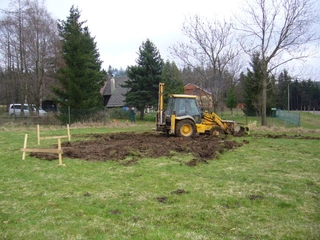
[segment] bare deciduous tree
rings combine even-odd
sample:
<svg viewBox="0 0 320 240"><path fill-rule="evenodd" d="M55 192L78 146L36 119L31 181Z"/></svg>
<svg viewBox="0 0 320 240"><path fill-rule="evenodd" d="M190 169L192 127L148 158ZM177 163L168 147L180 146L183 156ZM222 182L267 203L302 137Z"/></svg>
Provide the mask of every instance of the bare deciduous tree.
<svg viewBox="0 0 320 240"><path fill-rule="evenodd" d="M24 50L23 42L25 32L24 28L25 24L24 16L25 2L17 1L12 1L10 5L12 9L3 11L4 16L1 20L1 46L1 55L3 59L4 66L3 67L7 72L4 78L6 81L6 86L9 92L11 98L16 102L25 100L23 98L25 95L25 78L23 64L25 51Z"/></svg>
<svg viewBox="0 0 320 240"><path fill-rule="evenodd" d="M319 33L314 29L315 23L319 22L318 11L316 5L316 1L310 0L250 0L243 4L241 18L236 17L240 26L236 28L242 32L242 48L250 55L255 51L259 52L261 56L263 74L261 104L262 108L261 117L261 125L267 125L266 111L267 101L267 87L271 83L267 76L273 72L276 68L294 60L302 60L308 58L313 54L308 47L313 43L319 42Z"/></svg>
<svg viewBox="0 0 320 240"><path fill-rule="evenodd" d="M225 21L216 20L212 21L196 15L193 17L186 18L182 30L183 34L188 38L189 42L186 43L182 42L171 47L171 54L181 60L186 68L187 67L199 73L200 78L198 83L200 87L209 87L211 91L213 110L216 111L221 101L222 91L225 85L225 73L229 71L229 68L235 61L240 52L234 40L232 24ZM230 77L232 75L226 74Z"/></svg>
<svg viewBox="0 0 320 240"><path fill-rule="evenodd" d="M45 95L45 84L52 80L50 74L56 61L59 46L58 44L59 40L56 23L49 14L43 4L38 0L30 1L26 0L11 1L10 8L4 11L3 17L0 20L0 56L4 73L3 79L7 90L6 95L7 103L12 102L23 102L34 103L38 107L40 106L42 99Z"/></svg>
<svg viewBox="0 0 320 240"><path fill-rule="evenodd" d="M29 70L32 74L30 74L29 90L28 92L32 99L38 108L44 97L48 97L48 92L45 87L47 83L49 86L51 67L52 69L53 59L56 57L58 37L58 33L55 21L51 17L46 9L36 1L28 3L27 18L29 32L26 33L26 44L25 48L28 53L27 59L28 63L27 63Z"/></svg>

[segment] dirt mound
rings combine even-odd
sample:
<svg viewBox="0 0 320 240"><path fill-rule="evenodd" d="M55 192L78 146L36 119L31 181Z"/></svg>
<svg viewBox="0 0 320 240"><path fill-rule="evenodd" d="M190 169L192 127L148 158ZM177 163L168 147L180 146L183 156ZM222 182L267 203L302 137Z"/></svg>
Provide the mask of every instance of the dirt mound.
<svg viewBox="0 0 320 240"><path fill-rule="evenodd" d="M97 161L120 160L128 159L122 163L128 165L134 163L140 159L146 157L150 157L173 156L181 153L192 154L194 158L186 164L190 166L194 166L199 162L206 162L206 160L212 159L219 153L223 153L224 151L239 147L248 142L248 141L241 142L232 140L224 139L220 137L205 135L201 135L187 138L181 137L169 136L165 134L153 133L133 133L99 134L95 134L89 135L90 139L91 140L75 142L67 142L62 144L63 153L63 157L79 159L83 159L89 161ZM57 159L57 154L39 153L32 153L31 155L42 159L51 160Z"/></svg>
<svg viewBox="0 0 320 240"><path fill-rule="evenodd" d="M285 133L281 133L283 134L253 134L250 136L255 137L269 138L276 139L294 139L315 140L320 140L320 137L308 136L304 136L300 134L292 135L288 135Z"/></svg>

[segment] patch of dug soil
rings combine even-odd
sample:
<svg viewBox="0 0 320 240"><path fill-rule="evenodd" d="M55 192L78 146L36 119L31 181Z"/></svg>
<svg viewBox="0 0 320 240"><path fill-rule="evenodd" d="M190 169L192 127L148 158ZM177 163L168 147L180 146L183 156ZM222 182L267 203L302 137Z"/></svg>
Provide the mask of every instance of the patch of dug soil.
<svg viewBox="0 0 320 240"><path fill-rule="evenodd" d="M267 135L259 134L255 134L251 136L258 137L263 137L275 139L296 139L313 140L320 140L320 137L307 136L299 135L301 134L292 135L288 135L285 133L281 134L265 134Z"/></svg>
<svg viewBox="0 0 320 240"><path fill-rule="evenodd" d="M126 162L126 165L134 163L144 157L150 157L171 156L173 152L184 153L192 153L194 157L191 163L186 165L197 165L193 162L206 162L206 160L213 159L217 153L223 153L224 151L239 147L248 142L239 142L232 140L224 140L216 136L202 135L187 138L181 137L169 136L165 134L153 133L148 132L144 133L135 133L100 134L94 134L90 135L91 140L67 143L62 143L63 157L82 159L91 161L123 160L131 156L131 160ZM57 159L57 154L37 153L32 153L31 155L42 159L49 160Z"/></svg>

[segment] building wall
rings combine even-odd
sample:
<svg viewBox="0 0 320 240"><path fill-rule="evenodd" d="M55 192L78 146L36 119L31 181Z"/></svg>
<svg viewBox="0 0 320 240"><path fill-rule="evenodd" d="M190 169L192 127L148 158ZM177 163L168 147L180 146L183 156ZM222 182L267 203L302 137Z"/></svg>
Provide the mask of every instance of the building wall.
<svg viewBox="0 0 320 240"><path fill-rule="evenodd" d="M211 94L207 91L203 90L199 87L193 84L188 84L184 87L185 93L185 94L198 96L198 102L200 107L205 109L208 110L212 109L212 107Z"/></svg>

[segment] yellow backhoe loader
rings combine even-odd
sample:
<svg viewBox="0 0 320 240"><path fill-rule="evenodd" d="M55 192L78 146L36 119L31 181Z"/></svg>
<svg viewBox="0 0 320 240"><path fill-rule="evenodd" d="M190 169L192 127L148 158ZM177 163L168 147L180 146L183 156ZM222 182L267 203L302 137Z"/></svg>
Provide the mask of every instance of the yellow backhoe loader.
<svg viewBox="0 0 320 240"><path fill-rule="evenodd" d="M159 93L158 108L156 120L156 130L182 137L187 137L195 135L196 133L203 134L218 135L223 133L235 135L236 134L248 133L249 129L248 128L237 125L235 121L229 120L222 120L218 115L213 112L212 113L206 112L202 112L198 106L197 101L197 95L174 94L170 95L167 110L164 110L164 83L159 83Z"/></svg>

